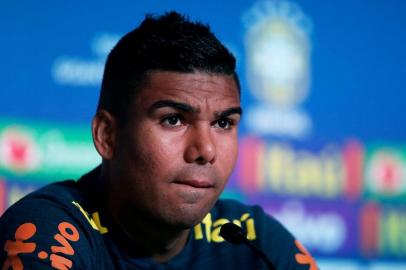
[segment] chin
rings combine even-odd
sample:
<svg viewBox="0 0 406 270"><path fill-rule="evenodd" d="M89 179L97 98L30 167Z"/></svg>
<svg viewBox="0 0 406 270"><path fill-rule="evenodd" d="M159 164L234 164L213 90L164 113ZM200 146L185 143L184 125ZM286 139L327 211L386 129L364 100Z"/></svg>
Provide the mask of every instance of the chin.
<svg viewBox="0 0 406 270"><path fill-rule="evenodd" d="M197 218L193 217L186 217L181 220L174 221L173 225L178 228L181 229L190 229L192 228L201 222L204 217L205 216Z"/></svg>
<svg viewBox="0 0 406 270"><path fill-rule="evenodd" d="M188 207L185 209L183 209L179 211L178 215L179 219L178 220L181 225L185 228L191 228L195 226L200 223L211 209L213 207L201 207L197 209L194 207Z"/></svg>
<svg viewBox="0 0 406 270"><path fill-rule="evenodd" d="M185 207L180 209L173 215L171 215L169 223L177 227L184 229L189 229L200 223L206 215L210 210L211 208L207 210L205 209L196 209L193 207Z"/></svg>

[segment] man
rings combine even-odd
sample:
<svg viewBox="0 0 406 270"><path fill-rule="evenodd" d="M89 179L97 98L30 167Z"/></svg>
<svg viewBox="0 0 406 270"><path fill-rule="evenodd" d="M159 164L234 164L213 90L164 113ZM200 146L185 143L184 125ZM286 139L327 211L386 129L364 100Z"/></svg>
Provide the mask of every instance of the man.
<svg viewBox="0 0 406 270"><path fill-rule="evenodd" d="M0 222L0 244L3 249L0 260L3 269L188 269L265 269L265 264L247 246L233 246L222 239L219 234L220 226L230 221L242 227L249 240L262 248L277 269L316 269L316 265L305 249L278 223L257 207L249 207L230 200L217 201L234 167L237 155L237 129L241 116L239 83L235 68L235 59L210 31L207 26L193 22L174 12L158 17L147 16L138 28L124 36L110 53L106 65L97 112L92 123L92 133L95 146L103 160L101 165L75 182L71 180L52 184L25 197L6 212Z"/></svg>

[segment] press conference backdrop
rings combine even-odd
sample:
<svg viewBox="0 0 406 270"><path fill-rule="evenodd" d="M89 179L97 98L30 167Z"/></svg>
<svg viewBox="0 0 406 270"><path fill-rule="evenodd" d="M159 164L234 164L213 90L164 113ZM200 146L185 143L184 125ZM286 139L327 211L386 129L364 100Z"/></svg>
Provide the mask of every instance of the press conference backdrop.
<svg viewBox="0 0 406 270"><path fill-rule="evenodd" d="M90 122L95 110L106 55L121 35L138 25L146 12L157 13L174 9L187 14L193 19L209 23L212 29L238 59L238 70L241 80L244 112L240 135L240 153L237 167L223 196L235 198L251 204L260 204L290 229L318 259L321 269L406 269L406 109L405 105L406 69L406 1L397 0L374 0L364 1L342 0L251 1L209 0L202 1L162 0L138 1L17 1L5 0L0 3L0 90L0 212L26 193L57 179L76 178L101 162L91 142Z"/></svg>

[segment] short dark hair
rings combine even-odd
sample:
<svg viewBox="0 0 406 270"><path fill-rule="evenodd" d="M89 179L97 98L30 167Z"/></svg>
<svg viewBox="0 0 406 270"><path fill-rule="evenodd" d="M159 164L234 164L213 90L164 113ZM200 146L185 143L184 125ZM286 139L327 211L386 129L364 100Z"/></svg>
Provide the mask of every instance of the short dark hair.
<svg viewBox="0 0 406 270"><path fill-rule="evenodd" d="M142 86L149 72L156 71L171 71L189 73L199 71L216 74L230 75L234 77L239 91L239 81L236 72L236 59L223 44L217 39L208 26L198 22L192 22L186 17L176 12L172 11L159 16L147 15L139 27L123 36L109 54L106 62L98 106L97 110L104 109L110 112L120 121L125 121L129 103L134 94Z"/></svg>

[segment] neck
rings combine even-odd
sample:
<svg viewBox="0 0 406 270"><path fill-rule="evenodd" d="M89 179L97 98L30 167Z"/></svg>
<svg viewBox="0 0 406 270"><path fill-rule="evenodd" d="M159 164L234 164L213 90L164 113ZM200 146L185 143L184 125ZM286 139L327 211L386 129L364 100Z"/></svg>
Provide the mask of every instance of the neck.
<svg viewBox="0 0 406 270"><path fill-rule="evenodd" d="M140 215L132 209L128 211L122 208L118 209L113 207L109 211L120 239L119 241L127 254L133 257L152 257L155 261L162 262L168 261L179 253L184 247L187 241L191 229L185 229L173 228L168 225L158 224Z"/></svg>
<svg viewBox="0 0 406 270"><path fill-rule="evenodd" d="M128 255L132 255L136 257L150 257L159 262L164 262L168 261L180 252L185 245L189 235L190 229L185 230L168 228L168 226L158 225L153 222L148 222L148 220L139 215L135 217L121 213L114 218L114 222L126 240L127 245L130 251ZM133 211L131 215L135 215Z"/></svg>
<svg viewBox="0 0 406 270"><path fill-rule="evenodd" d="M190 229L181 228L168 224L161 223L148 216L140 209L138 210L130 206L130 204L122 201L118 201L113 187L108 188L115 185L109 185L105 173L102 172L100 176L103 184L110 191L106 193L107 203L106 207L107 213L110 217L112 232L113 236L122 250L128 255L132 257L149 257L158 262L166 262L181 252L187 242L190 231Z"/></svg>

